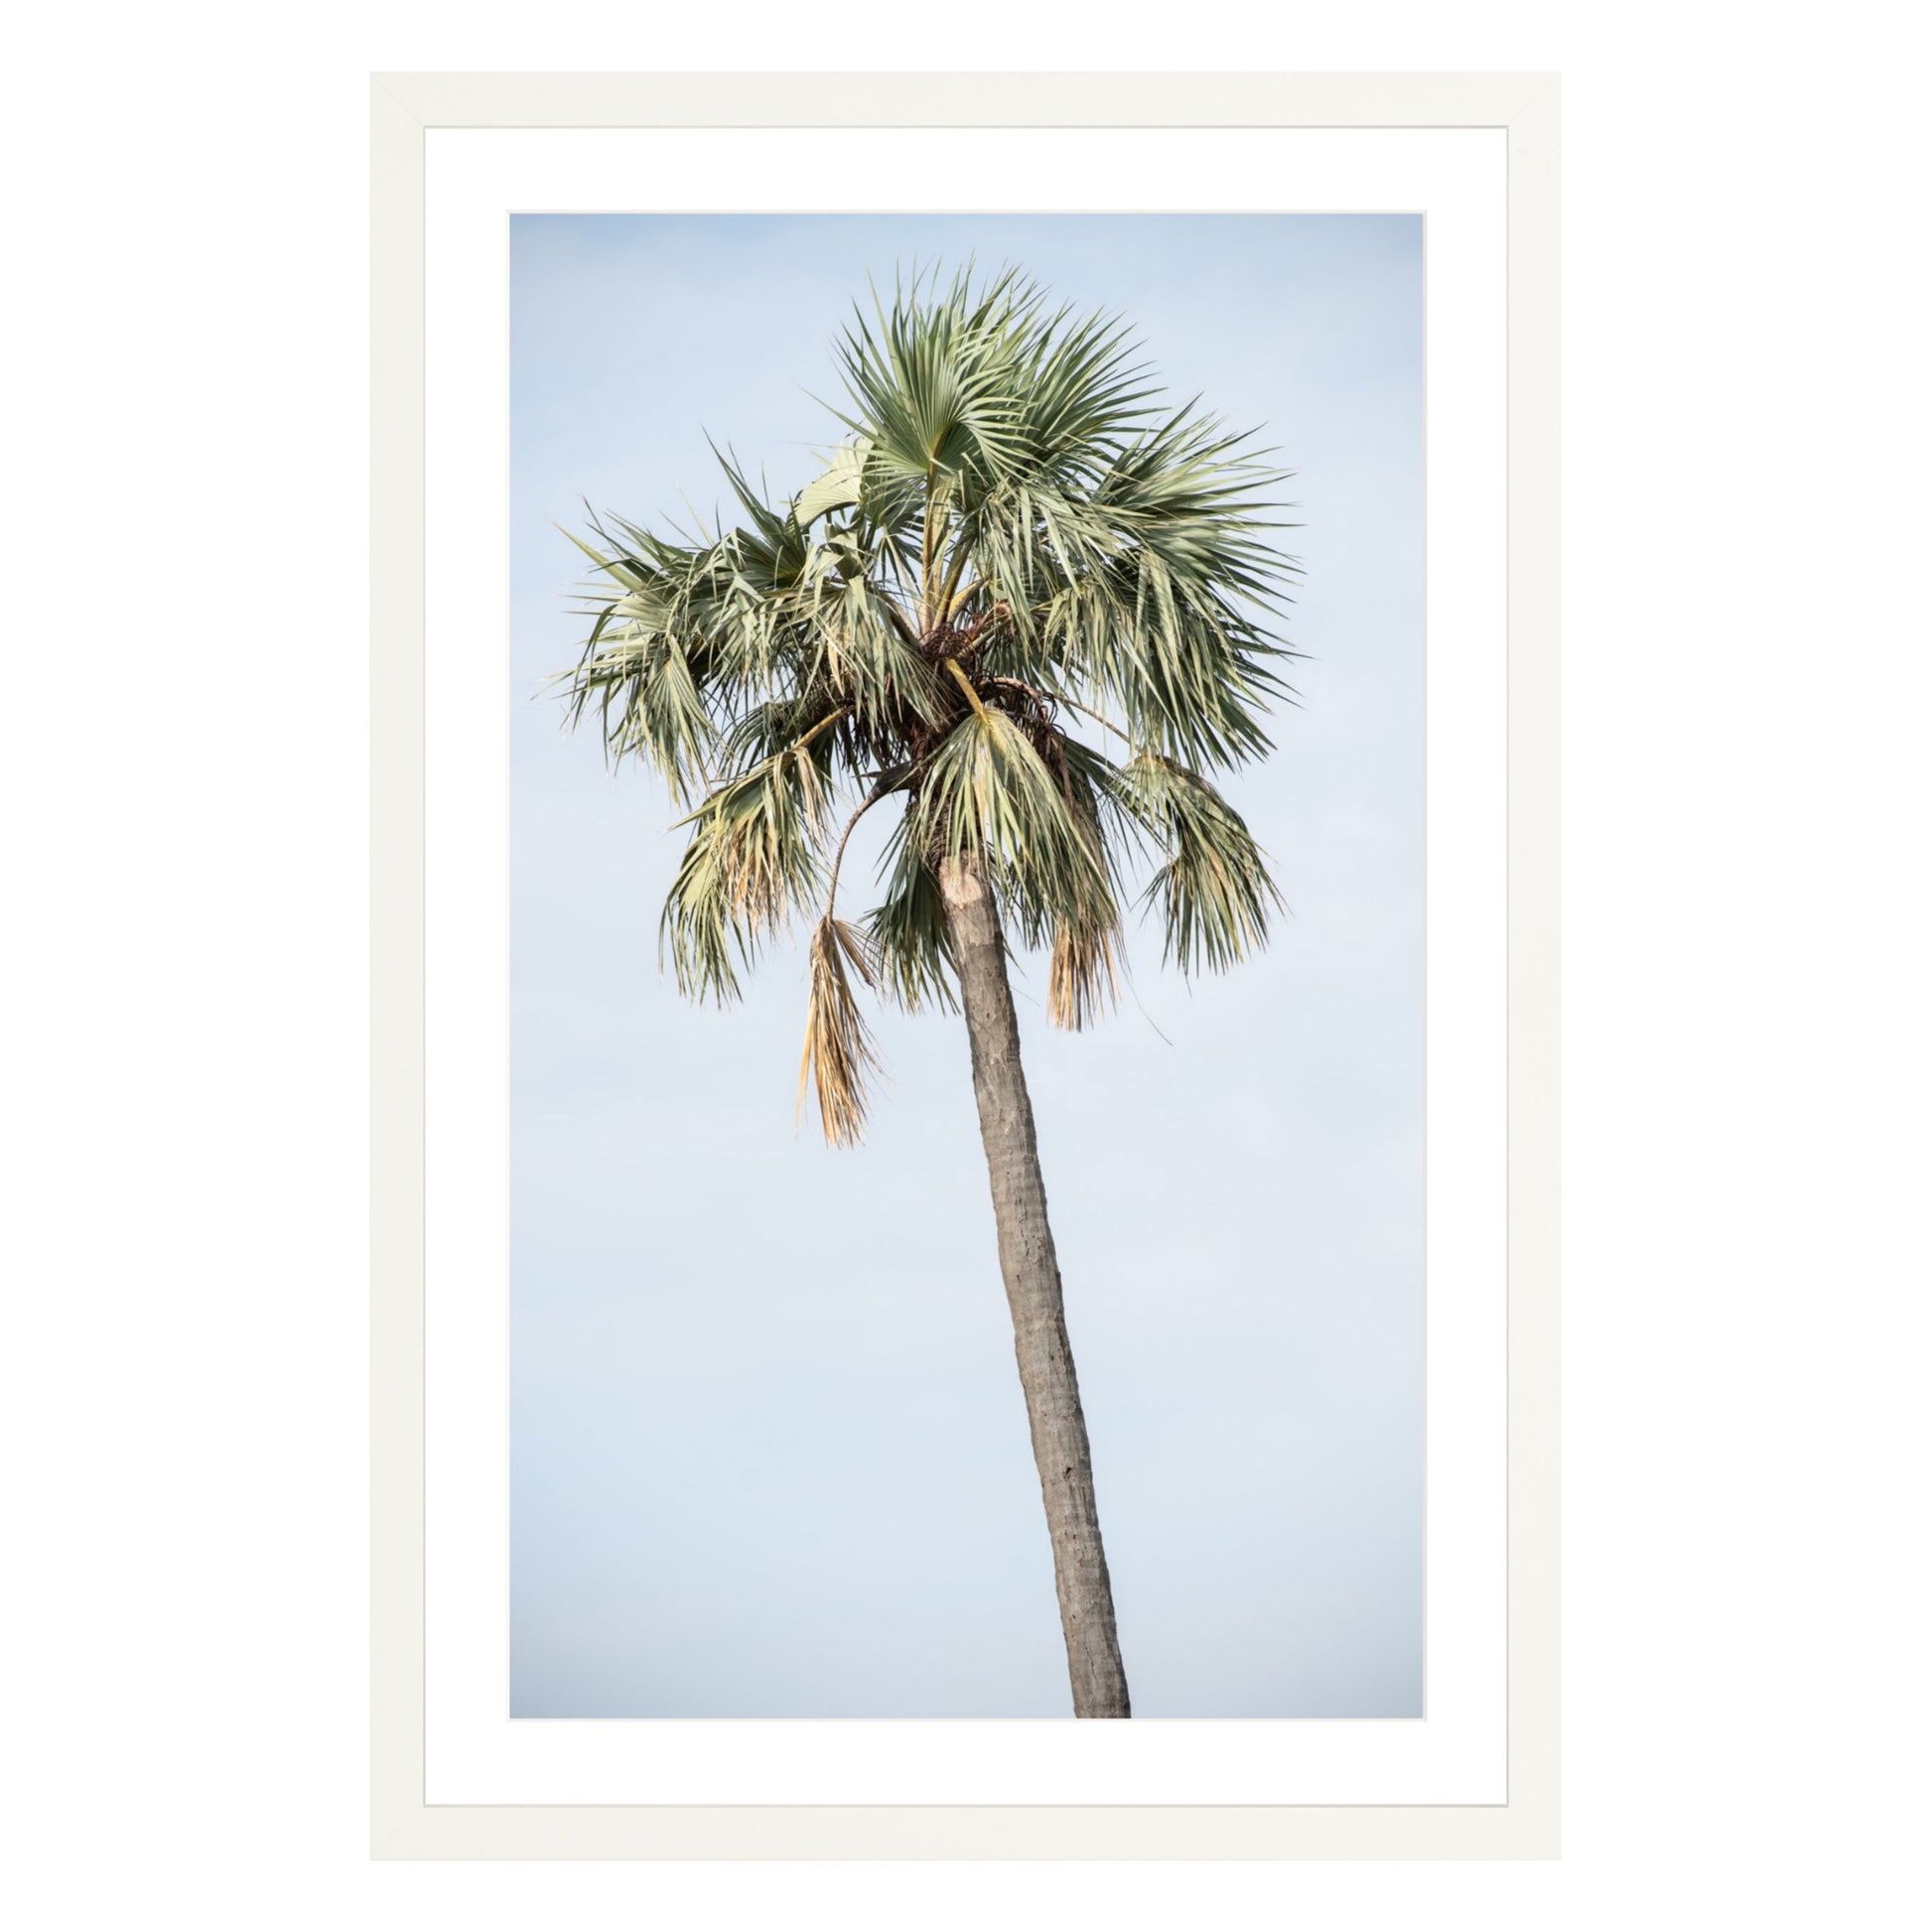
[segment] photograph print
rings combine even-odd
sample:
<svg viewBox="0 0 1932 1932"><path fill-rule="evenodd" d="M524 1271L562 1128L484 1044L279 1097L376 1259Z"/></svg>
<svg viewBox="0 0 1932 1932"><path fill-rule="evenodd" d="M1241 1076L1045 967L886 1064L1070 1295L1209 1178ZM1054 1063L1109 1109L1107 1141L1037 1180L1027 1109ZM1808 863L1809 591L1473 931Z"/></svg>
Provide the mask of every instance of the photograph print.
<svg viewBox="0 0 1932 1932"><path fill-rule="evenodd" d="M510 1712L513 1719L1412 1719L1424 1716L1424 1033L1423 220L1418 214L529 214L510 218Z"/></svg>

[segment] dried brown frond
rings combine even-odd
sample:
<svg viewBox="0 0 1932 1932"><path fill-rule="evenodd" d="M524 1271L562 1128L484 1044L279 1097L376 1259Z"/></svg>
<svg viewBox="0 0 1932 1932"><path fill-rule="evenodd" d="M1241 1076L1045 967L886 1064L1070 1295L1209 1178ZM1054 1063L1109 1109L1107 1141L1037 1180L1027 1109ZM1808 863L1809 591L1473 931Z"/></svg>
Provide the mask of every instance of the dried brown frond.
<svg viewBox="0 0 1932 1932"><path fill-rule="evenodd" d="M814 926L810 944L810 987L806 1035L800 1070L796 1114L801 1115L808 1080L814 1087L826 1143L834 1147L855 1146L862 1140L868 1102L867 1077L881 1065L851 987L848 966L870 987L874 978L864 943L853 927L828 914Z"/></svg>
<svg viewBox="0 0 1932 1932"><path fill-rule="evenodd" d="M1076 1032L1102 1018L1118 1000L1118 984L1115 967L1113 929L1078 929L1063 925L1055 930L1048 971L1046 1011L1051 1024Z"/></svg>

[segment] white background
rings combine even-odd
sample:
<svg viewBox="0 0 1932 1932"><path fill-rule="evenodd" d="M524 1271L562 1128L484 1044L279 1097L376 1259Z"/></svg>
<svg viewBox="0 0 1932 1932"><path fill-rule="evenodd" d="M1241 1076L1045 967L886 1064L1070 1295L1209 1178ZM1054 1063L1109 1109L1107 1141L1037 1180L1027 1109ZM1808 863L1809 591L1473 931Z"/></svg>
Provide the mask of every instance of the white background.
<svg viewBox="0 0 1932 1932"><path fill-rule="evenodd" d="M1567 69L1567 1858L1511 1866L367 1866L364 1861L362 1137L364 79L368 67L720 66L750 47L763 66L958 65L959 21L910 27L902 9L740 11L701 30L636 7L392 6L330 17L211 5L39 15L10 95L6 700L6 1389L9 1886L34 1926L132 1924L175 1911L203 1926L853 1925L1085 1922L1512 1928L1903 1923L1923 1908L1923 1503L1926 1258L1924 366L1917 69L1890 38L1894 10L1848 4L1803 30L1733 7L1372 6L1306 17L1200 4L1163 41L1172 10L1122 8L1099 46L1087 11L986 1L969 19L980 65Z"/></svg>
<svg viewBox="0 0 1932 1932"><path fill-rule="evenodd" d="M426 1799L427 1803L1498 1803L1506 1798L1506 152L1497 130L1031 130L1006 135L993 154L969 131L439 131L429 138L427 186ZM1427 1518L1425 1722L1162 1721L1159 1725L739 1719L726 1724L509 1721L507 209L765 206L774 182L960 181L998 209L1068 202L1092 207L1418 208L1427 214Z"/></svg>

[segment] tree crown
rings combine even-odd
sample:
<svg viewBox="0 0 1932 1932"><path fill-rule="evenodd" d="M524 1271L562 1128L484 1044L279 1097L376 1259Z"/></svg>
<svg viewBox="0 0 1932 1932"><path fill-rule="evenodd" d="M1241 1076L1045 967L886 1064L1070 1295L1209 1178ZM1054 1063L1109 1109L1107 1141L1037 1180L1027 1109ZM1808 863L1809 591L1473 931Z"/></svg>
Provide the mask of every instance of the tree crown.
<svg viewBox="0 0 1932 1932"><path fill-rule="evenodd" d="M1271 634L1296 567L1273 547L1273 488L1288 476L1199 406L1164 400L1118 319L1072 312L1014 270L978 282L916 275L848 323L834 348L846 395L833 412L844 433L819 478L784 503L769 502L730 455L719 458L743 518L733 527L656 533L618 517L594 518L581 545L601 574L583 602L592 625L579 662L562 676L572 725L595 716L612 759L639 758L665 777L690 838L660 920L660 945L685 996L728 1003L764 942L799 912L810 916L811 985L799 1096L814 1091L828 1142L859 1140L875 1053L853 980L908 1008L956 1003L940 869L976 866L1022 944L1050 948L1046 1010L1056 1025L1080 1029L1116 997L1125 901L1139 873L1164 928L1164 957L1186 972L1225 970L1263 942L1279 897L1250 831L1210 780L1271 749L1260 722L1293 652ZM890 798L899 807L880 869L881 900L855 922L836 915L840 861L858 818Z"/></svg>

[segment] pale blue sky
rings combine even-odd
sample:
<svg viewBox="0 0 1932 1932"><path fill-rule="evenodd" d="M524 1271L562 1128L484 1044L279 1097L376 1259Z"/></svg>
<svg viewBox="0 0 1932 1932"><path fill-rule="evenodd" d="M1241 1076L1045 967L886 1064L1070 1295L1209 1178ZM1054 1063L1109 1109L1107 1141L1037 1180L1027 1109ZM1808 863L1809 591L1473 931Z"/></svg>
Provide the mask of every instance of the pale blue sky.
<svg viewBox="0 0 1932 1932"><path fill-rule="evenodd" d="M582 522L578 498L647 523L722 494L706 432L783 489L806 481L832 428L829 341L866 283L913 261L1019 263L1076 305L1122 311L1165 380L1279 447L1305 526L1286 539L1307 570L1290 628L1303 707L1278 715L1274 759L1230 781L1294 909L1261 960L1193 987L1160 968L1158 935L1130 944L1135 996L1096 1033L1066 1036L1043 1024L1036 964L1015 986L1136 1717L1418 1717L1422 1690L1422 231L1418 216L526 216L511 224L512 1714L521 1717L1053 1717L1069 1711L1046 1537L1011 1345L960 1022L881 1016L890 1075L863 1151L832 1155L791 1124L805 986L802 956L779 949L725 1015L684 1005L656 968L656 917L681 845L662 786L638 767L609 774L594 737L566 738L539 681L575 659L577 555L553 524Z"/></svg>

